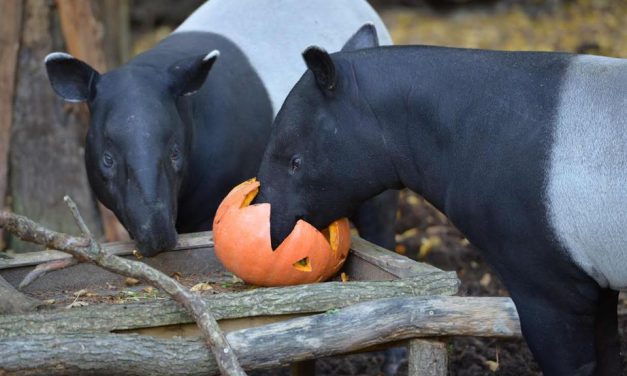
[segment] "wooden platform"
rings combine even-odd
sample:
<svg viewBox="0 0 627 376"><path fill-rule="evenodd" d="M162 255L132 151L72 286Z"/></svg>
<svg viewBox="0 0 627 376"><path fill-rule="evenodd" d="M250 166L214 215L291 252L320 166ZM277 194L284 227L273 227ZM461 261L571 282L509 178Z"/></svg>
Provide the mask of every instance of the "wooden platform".
<svg viewBox="0 0 627 376"><path fill-rule="evenodd" d="M239 283L237 287L216 294L217 288L202 292L223 329L230 333L227 338L250 352L249 343L260 340L259 345L284 350L276 359L254 359L262 353L256 349L246 361L249 368L265 368L323 356L358 351L413 338L430 325L418 322L431 317L436 328L424 333L445 333L436 325L443 325L451 332L486 333L493 336L517 336L518 332L515 309L508 299L473 303L462 298L443 298L457 293L459 282L454 272L446 272L376 246L358 237L354 237L348 259L342 271L349 276L349 282L333 281L316 284L275 288L255 288ZM136 302L132 299L115 303L111 300L96 300L83 307L64 309L77 290L89 290L95 295L126 290L136 291L146 286L125 286L124 278L105 271L93 265L80 264L67 269L47 274L25 290L38 297L50 296L62 303L37 313L0 317L0 354L3 346L40 345L47 349L46 340L61 341L79 341L84 347L91 343L86 335L97 335L100 340L119 341L121 347L135 343L137 334L146 339L146 346L164 346L175 337L197 337L199 333L190 317L179 305L163 295L155 295ZM176 250L141 260L170 275L174 274L192 284L199 281L210 281L217 284L234 281L214 256L211 232L181 235ZM67 257L64 253L53 251L17 255L11 259L0 259L0 274L13 285L18 285L24 275L39 263ZM431 353L433 362L442 363L447 349L437 342L411 340L410 357L420 360ZM132 258L133 243L112 243L105 246L110 252ZM478 319L460 323L459 318L466 319L465 308L478 312ZM431 365L415 363L410 359L410 370L420 370ZM449 308L458 322L449 323L446 315ZM371 307L381 310L382 318L372 317ZM318 340L326 344L326 349L310 348ZM348 315L358 321L347 320L337 321L343 315ZM341 312L340 316L328 315L336 311ZM114 337L106 337L108 333L116 333Z"/></svg>

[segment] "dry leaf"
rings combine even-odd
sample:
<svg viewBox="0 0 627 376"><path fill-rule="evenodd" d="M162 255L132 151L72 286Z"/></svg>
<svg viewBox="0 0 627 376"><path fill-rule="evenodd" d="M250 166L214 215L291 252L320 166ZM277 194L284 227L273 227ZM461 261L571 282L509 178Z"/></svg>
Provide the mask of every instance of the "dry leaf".
<svg viewBox="0 0 627 376"><path fill-rule="evenodd" d="M134 249L133 249L132 253L137 260L138 258L138 260L143 258L143 256L138 250Z"/></svg>
<svg viewBox="0 0 627 376"><path fill-rule="evenodd" d="M128 277L124 280L125 285L128 286L133 286L139 284L140 282L139 280L134 278Z"/></svg>
<svg viewBox="0 0 627 376"><path fill-rule="evenodd" d="M80 301L75 301L64 307L67 309L76 308L86 306L90 304L88 302Z"/></svg>
<svg viewBox="0 0 627 376"><path fill-rule="evenodd" d="M490 360L486 360L485 362L484 360L485 365L493 372L494 372L498 371L499 367L499 363L495 361Z"/></svg>
<svg viewBox="0 0 627 376"><path fill-rule="evenodd" d="M344 272L342 272L340 276L342 282L348 282L349 280L349 276Z"/></svg>
<svg viewBox="0 0 627 376"><path fill-rule="evenodd" d="M148 286L144 288L143 287L142 291L149 294L154 292L156 290L155 288L151 286Z"/></svg>
<svg viewBox="0 0 627 376"><path fill-rule="evenodd" d="M210 284L206 283L199 283L195 285L189 290L192 291L196 292L203 291L212 290L213 288Z"/></svg>
<svg viewBox="0 0 627 376"><path fill-rule="evenodd" d="M486 287L491 283L491 274L489 273L485 273L479 282L481 286Z"/></svg>
<svg viewBox="0 0 627 376"><path fill-rule="evenodd" d="M420 259L424 259L433 248L441 245L442 241L440 237L436 236L430 236L422 239L418 257Z"/></svg>

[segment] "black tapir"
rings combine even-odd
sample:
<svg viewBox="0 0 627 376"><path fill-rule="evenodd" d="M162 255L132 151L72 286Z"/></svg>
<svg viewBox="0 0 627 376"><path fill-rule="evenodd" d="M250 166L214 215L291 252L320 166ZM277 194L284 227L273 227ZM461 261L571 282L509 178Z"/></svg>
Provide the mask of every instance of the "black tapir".
<svg viewBox="0 0 627 376"><path fill-rule="evenodd" d="M258 175L262 187L257 202L270 202L272 242L276 247L301 217L320 229L353 211L356 206L386 189L407 187L419 193L436 206L477 246L503 279L517 307L524 336L545 375L620 375L621 364L617 323L617 290L627 285L627 60L622 59L561 53L491 51L422 46L392 46L329 54L315 46L302 53L309 69L291 91L277 117ZM375 40L375 30L368 26L359 31L364 39Z"/></svg>
<svg viewBox="0 0 627 376"><path fill-rule="evenodd" d="M146 256L175 246L176 233L210 229L217 206L233 185L253 176L257 170L270 130L273 118L291 88L306 68L299 56L302 49L315 42L331 50L339 50L359 26L366 22L375 23L382 44L391 44L390 37L380 19L365 0L284 0L211 0L203 5L158 45L122 66L102 75L85 63L65 53L51 53L44 62L53 88L66 101L87 101L91 114L91 122L86 141L85 160L90 183L100 201L114 212L136 241L139 249ZM378 218L393 216L394 207L371 217ZM361 227L368 233L368 223ZM388 239L394 235L389 230Z"/></svg>

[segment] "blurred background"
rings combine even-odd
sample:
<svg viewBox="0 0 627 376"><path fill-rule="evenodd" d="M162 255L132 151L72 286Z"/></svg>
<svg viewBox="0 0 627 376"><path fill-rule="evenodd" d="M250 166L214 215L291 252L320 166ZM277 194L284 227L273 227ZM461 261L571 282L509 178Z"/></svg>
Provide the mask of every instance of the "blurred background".
<svg viewBox="0 0 627 376"><path fill-rule="evenodd" d="M89 62L101 71L117 66L164 38L203 1L198 0L2 0L0 21L0 206L42 222L52 229L76 234L75 226L62 200L63 195L70 194L79 205L89 225L103 239L114 240L126 237L106 210L98 207L88 187L82 159L82 146L89 116L82 106L63 103L52 94L41 63L48 52L64 49ZM562 51L627 58L627 0L372 0L371 4L378 10L397 44L425 44L488 49ZM462 281L461 295L482 296L508 295L499 280L468 241L439 213L415 194L403 191L398 213L396 252L447 270L456 270ZM471 339L450 339L451 375L538 375L539 372L524 342ZM376 375L383 359L381 354L364 354L318 361L318 375ZM30 246L0 234L0 251L7 253L34 249ZM621 314L621 331L627 327L625 315ZM627 308L622 299L619 313L624 313ZM399 374L406 374L406 368L401 367Z"/></svg>

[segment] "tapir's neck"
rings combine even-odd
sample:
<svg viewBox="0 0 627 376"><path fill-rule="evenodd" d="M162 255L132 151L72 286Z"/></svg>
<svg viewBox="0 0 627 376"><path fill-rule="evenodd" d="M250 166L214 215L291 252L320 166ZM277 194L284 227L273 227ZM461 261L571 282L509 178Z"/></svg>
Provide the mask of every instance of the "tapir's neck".
<svg viewBox="0 0 627 376"><path fill-rule="evenodd" d="M546 157L551 123L557 104L561 79L571 55L563 54L535 53L516 53L431 47L388 47L347 54L347 58L356 57L353 64L361 94L369 103L385 133L387 153L391 155L399 181L390 188L405 186L419 193L441 210L446 212L454 195L451 189L463 187L470 192L481 192L481 184L492 184L490 169L507 170L509 158L518 158L516 163L524 163L518 152L536 154L528 157L542 159ZM541 178L533 176L538 185L542 185ZM539 137L541 142L528 142Z"/></svg>

